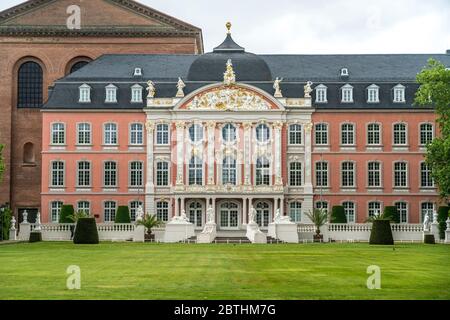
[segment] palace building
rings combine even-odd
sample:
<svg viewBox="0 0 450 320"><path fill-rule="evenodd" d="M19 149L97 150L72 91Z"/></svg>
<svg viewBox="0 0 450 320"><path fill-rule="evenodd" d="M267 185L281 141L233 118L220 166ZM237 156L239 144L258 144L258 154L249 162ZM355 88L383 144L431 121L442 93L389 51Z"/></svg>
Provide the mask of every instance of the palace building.
<svg viewBox="0 0 450 320"><path fill-rule="evenodd" d="M48 88L55 81L75 71L104 54L118 53L123 54L196 54L203 53L203 42L201 29L131 0L30 0L0 13L0 144L6 145L3 151L6 167L3 179L0 183L0 207L8 202L20 222L23 210L27 210L31 221L34 221L36 213L41 209L42 119L41 108L48 98ZM79 11L80 29L69 28L68 24Z"/></svg>
<svg viewBox="0 0 450 320"><path fill-rule="evenodd" d="M343 205L349 222L358 224L387 206L398 206L402 223L418 223L439 204L438 193L424 161L425 147L438 133L433 108L413 106L413 101L418 85L414 78L432 57L450 66L450 54L358 55L257 55L248 52L233 40L229 31L224 42L207 54L107 54L62 79L56 81L42 110L42 187L41 204L43 221L57 221L61 204L73 204L75 208L89 211L100 221L113 222L118 205L129 205L133 219L139 205L165 222L184 212L199 230L205 225L207 207L213 207L219 230L240 230L247 224L250 207L257 209L256 221L262 229L266 228L278 210L300 224L309 222L304 213L316 207L329 210L336 205Z"/></svg>

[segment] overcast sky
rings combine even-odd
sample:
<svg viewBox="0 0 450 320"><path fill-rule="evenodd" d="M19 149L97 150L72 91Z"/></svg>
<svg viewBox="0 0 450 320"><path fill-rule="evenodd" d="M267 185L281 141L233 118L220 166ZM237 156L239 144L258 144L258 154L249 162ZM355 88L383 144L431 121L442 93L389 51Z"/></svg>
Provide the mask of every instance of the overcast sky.
<svg viewBox="0 0 450 320"><path fill-rule="evenodd" d="M340 54L357 53L444 53L446 49L450 49L450 0L304 0L222 0L138 0L142 3L202 28L206 51L211 51L213 47L221 43L225 35L225 23L230 20L233 24L233 38L248 51L256 53ZM18 0L1 0L0 11L24 1Z"/></svg>

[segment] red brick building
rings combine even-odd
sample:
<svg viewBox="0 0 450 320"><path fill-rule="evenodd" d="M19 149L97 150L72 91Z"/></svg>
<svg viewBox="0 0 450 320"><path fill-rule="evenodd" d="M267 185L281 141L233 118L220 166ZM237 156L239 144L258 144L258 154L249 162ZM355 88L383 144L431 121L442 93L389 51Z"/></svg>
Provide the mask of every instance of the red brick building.
<svg viewBox="0 0 450 320"><path fill-rule="evenodd" d="M48 88L55 81L78 69L87 63L106 53L161 54L197 54L203 52L202 31L198 28L134 1L124 0L31 0L0 13L0 144L6 145L3 153L6 163L6 171L0 187L0 204L10 203L16 214L26 208L31 214L40 209L41 173L42 118L40 109L48 97ZM71 24L73 15L79 13L80 29L68 28L68 20Z"/></svg>

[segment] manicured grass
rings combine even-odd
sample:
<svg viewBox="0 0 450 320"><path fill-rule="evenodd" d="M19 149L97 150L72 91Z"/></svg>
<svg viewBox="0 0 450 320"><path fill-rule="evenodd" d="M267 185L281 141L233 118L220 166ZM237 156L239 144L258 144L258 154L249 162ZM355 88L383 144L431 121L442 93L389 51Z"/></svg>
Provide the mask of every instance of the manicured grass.
<svg viewBox="0 0 450 320"><path fill-rule="evenodd" d="M450 245L416 245L410 244L391 246L371 246L364 244L255 245L183 245L116 243L103 243L99 245L74 245L70 243L25 243L10 245L0 245L0 299L446 299L450 299L450 278L449 273ZM81 269L81 290L66 290L66 270L69 265L78 265ZM369 265L378 265L381 269L381 290L369 290L366 286L368 275L366 271Z"/></svg>

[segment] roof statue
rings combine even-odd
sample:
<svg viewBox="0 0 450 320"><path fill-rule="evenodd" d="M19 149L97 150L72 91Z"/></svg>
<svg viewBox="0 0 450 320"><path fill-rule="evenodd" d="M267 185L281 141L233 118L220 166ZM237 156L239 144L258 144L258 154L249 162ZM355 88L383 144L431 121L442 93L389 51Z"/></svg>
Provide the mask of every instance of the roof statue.
<svg viewBox="0 0 450 320"><path fill-rule="evenodd" d="M283 97L281 90L280 85L283 80L283 78L279 78L277 77L274 82L273 88L275 89L274 97L279 98Z"/></svg>
<svg viewBox="0 0 450 320"><path fill-rule="evenodd" d="M182 79L180 77L178 78L177 87L178 90L176 96L177 98L181 98L185 96L184 91L184 89L186 86Z"/></svg>
<svg viewBox="0 0 450 320"><path fill-rule="evenodd" d="M226 66L226 70L224 74L224 84L229 86L230 85L235 83L236 81L236 77L233 68L232 60L230 59L228 59Z"/></svg>
<svg viewBox="0 0 450 320"><path fill-rule="evenodd" d="M155 83L154 85L153 81L149 80L147 83L147 88L148 94L147 98L154 98L156 93Z"/></svg>
<svg viewBox="0 0 450 320"><path fill-rule="evenodd" d="M308 81L304 87L304 98L311 98L311 92L313 91L311 87L313 84L313 82L309 81Z"/></svg>

